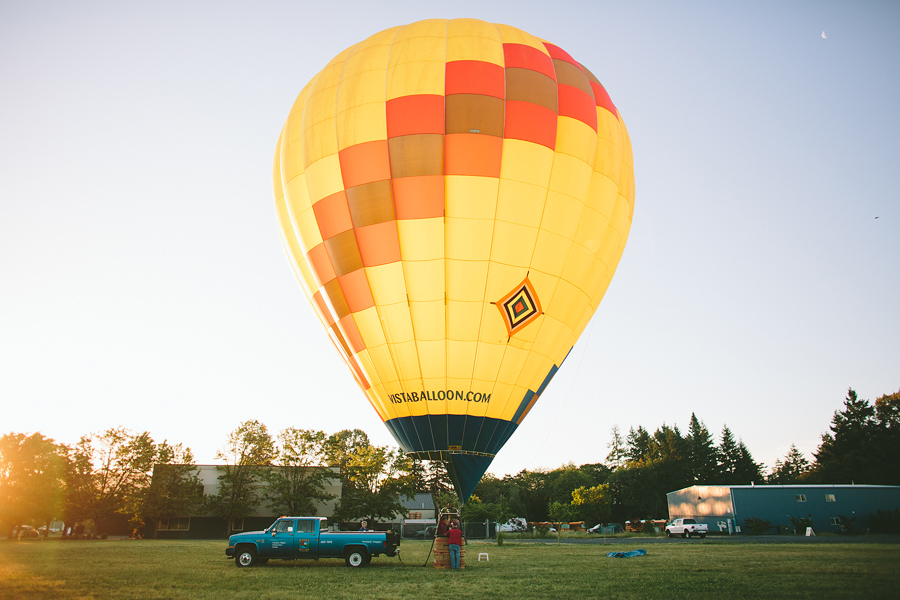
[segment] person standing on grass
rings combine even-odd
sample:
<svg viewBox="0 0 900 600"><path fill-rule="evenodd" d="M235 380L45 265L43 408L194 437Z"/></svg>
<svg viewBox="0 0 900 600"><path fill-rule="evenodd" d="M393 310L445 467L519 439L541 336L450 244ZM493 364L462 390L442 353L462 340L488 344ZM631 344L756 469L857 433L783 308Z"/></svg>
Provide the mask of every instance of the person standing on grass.
<svg viewBox="0 0 900 600"><path fill-rule="evenodd" d="M448 533L448 546L451 564L451 569L460 569L460 556L462 540L462 534L455 520Z"/></svg>

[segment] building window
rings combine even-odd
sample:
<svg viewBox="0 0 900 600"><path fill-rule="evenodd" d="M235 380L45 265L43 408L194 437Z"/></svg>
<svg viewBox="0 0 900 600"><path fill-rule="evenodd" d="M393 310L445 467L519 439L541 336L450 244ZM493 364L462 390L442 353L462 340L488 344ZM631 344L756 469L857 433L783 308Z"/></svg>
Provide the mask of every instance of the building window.
<svg viewBox="0 0 900 600"><path fill-rule="evenodd" d="M172 517L168 518L160 518L158 524L158 530L163 531L186 531L189 529L190 517Z"/></svg>
<svg viewBox="0 0 900 600"><path fill-rule="evenodd" d="M831 520L831 525L835 525L839 526L841 525L841 521L840 517L832 517Z"/></svg>
<svg viewBox="0 0 900 600"><path fill-rule="evenodd" d="M825 497L825 501L828 502L834 502L836 501L835 496L834 494L826 494Z"/></svg>
<svg viewBox="0 0 900 600"><path fill-rule="evenodd" d="M799 502L806 502L806 498L805 494L797 494L796 497L796 501Z"/></svg>
<svg viewBox="0 0 900 600"><path fill-rule="evenodd" d="M243 531L244 529L244 518L234 518L233 521L232 531Z"/></svg>
<svg viewBox="0 0 900 600"><path fill-rule="evenodd" d="M422 512L410 511L409 514L408 518L411 519L422 519Z"/></svg>

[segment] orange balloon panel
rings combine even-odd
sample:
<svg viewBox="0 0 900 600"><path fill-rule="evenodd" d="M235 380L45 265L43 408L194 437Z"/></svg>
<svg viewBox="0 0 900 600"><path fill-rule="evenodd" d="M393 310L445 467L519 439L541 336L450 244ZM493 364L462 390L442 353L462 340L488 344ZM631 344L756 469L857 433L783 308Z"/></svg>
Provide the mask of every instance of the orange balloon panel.
<svg viewBox="0 0 900 600"><path fill-rule="evenodd" d="M628 134L616 107L596 77L561 48L515 28L468 19L423 21L383 31L341 53L307 84L296 100L280 135L275 157L274 182L278 218L286 251L315 311L368 399L405 451L423 458L447 461L459 494L465 501L495 455L541 395L599 305L620 259L631 226L634 196L632 154Z"/></svg>

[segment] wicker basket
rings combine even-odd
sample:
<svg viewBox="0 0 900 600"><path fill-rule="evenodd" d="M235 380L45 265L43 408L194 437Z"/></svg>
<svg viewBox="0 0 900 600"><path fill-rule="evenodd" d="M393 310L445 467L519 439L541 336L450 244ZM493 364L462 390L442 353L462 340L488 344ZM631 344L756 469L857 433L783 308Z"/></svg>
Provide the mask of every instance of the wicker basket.
<svg viewBox="0 0 900 600"><path fill-rule="evenodd" d="M434 556L433 563L434 568L439 569L451 569L450 557L447 537L436 537L435 539L433 552ZM465 540L463 537L463 544L460 548L460 569L465 568Z"/></svg>

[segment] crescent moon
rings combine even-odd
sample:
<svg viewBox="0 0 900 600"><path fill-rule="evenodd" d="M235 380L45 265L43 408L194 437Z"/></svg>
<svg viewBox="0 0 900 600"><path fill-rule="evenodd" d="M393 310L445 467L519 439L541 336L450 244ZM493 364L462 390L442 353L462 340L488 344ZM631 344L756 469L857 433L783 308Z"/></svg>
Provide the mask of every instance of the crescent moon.
<svg viewBox="0 0 900 600"><path fill-rule="evenodd" d="M824 31L823 31L821 35L821 36L823 39L827 39L827 37Z"/></svg>

